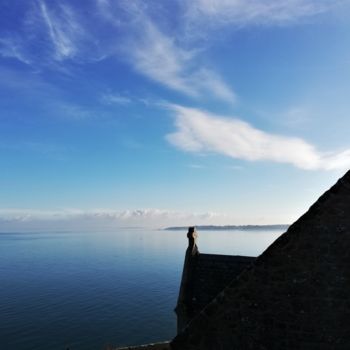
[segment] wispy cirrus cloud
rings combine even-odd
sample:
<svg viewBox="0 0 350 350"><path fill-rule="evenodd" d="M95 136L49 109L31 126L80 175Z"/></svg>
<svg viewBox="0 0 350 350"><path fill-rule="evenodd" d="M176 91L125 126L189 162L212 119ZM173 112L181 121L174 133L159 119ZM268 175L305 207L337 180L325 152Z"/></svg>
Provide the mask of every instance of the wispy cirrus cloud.
<svg viewBox="0 0 350 350"><path fill-rule="evenodd" d="M220 27L224 25L231 25L240 27L260 25L287 25L306 18L314 16L330 10L345 1L339 0L267 0L263 1L259 0L193 0L185 5L186 19L188 23L203 29L207 28Z"/></svg>
<svg viewBox="0 0 350 350"><path fill-rule="evenodd" d="M250 161L269 161L281 163L287 163L299 168L307 170L314 170L321 169L325 170L342 169L347 169L350 165L350 150L346 150L339 152L322 152L316 149L316 147L300 138L272 134L258 129L239 119L235 118L229 118L213 114L197 109L174 105L169 106L175 113L175 121L176 131L166 136L167 140L176 147L185 151L197 153L212 153L221 154L232 158Z"/></svg>
<svg viewBox="0 0 350 350"><path fill-rule="evenodd" d="M68 60L79 62L79 63L99 60L105 57L106 48L99 47L97 38L85 24L96 20L94 13L89 16L83 16L71 3L63 2L37 0L27 4L26 11L22 20L18 22L17 28L16 32L12 31L8 32L0 37L0 54L5 57L10 57L15 58L24 63L33 65L36 69L46 66L63 70L64 62Z"/></svg>
<svg viewBox="0 0 350 350"><path fill-rule="evenodd" d="M198 51L185 49L178 44L174 37L165 34L151 21L144 15L138 15L138 21L133 23L137 29L133 36L129 38L125 52L129 61L138 72L163 85L169 88L192 97L202 97L207 95L213 95L217 98L225 101L231 103L235 102L236 96L234 92L215 71L202 65L198 66Z"/></svg>
<svg viewBox="0 0 350 350"><path fill-rule="evenodd" d="M236 96L233 90L215 70L201 61L199 48L189 49L184 46L176 35L160 27L147 11L148 7L140 2L129 2L123 1L116 3L106 0L96 0L97 11L82 16L76 7L67 2L50 2L42 0L38 0L31 5L31 10L27 14L27 18L18 32L1 40L2 48L0 52L3 56L12 57L26 63L41 67L46 65L69 72L69 62L79 63L95 61L110 57L128 62L133 69L142 75L170 89L194 98L201 98L211 96L230 103L235 102ZM103 28L102 32L94 33L87 24L95 21L99 28ZM100 33L108 33L108 35L101 37ZM40 47L34 47L40 41Z"/></svg>
<svg viewBox="0 0 350 350"><path fill-rule="evenodd" d="M165 4L146 3L139 1L127 1L113 2L109 0L94 0L92 10L83 14L71 2L50 2L43 0L38 0L33 3L20 32L15 35L7 35L0 40L1 47L0 52L3 56L15 58L27 64L43 65L55 63L61 70L65 61L88 62L99 60L109 57L126 60L136 71L150 79L168 88L197 99L211 97L231 103L235 102L236 98L235 92L212 66L205 63L205 52L198 42L192 41L190 50L184 34L190 30L194 38L213 29L229 23L231 30L237 26L289 23L305 17L313 16L331 9L342 1L319 0L270 0L264 1L258 0L238 1L222 0L196 0L186 3L179 2L175 14L177 28L171 30L169 25L161 25L155 11L166 8ZM89 29L89 23L96 23L100 29L104 29L100 32ZM40 47L30 46L35 42L41 42ZM102 37L100 33L109 33Z"/></svg>
<svg viewBox="0 0 350 350"><path fill-rule="evenodd" d="M21 39L14 35L13 36L9 36L0 38L0 55L7 58L14 58L23 63L27 64L27 65L31 64L31 60L26 56L28 55L24 52L24 48L22 44Z"/></svg>
<svg viewBox="0 0 350 350"><path fill-rule="evenodd" d="M145 3L137 0L132 2L122 1L115 3L110 0L96 0L101 15L110 23L114 23L116 27L126 29L128 39L125 43L124 56L137 72L171 89L195 98L213 96L217 99L231 103L235 102L237 97L234 91L215 70L206 66L202 59L205 55L205 51L195 39L191 41L192 50L188 49L187 37L198 38L223 25L230 25L229 32L243 26L270 25L278 25L294 23L304 18L314 16L332 9L342 0L320 0L270 0L264 1L258 0L238 1L226 0L196 0L189 2L178 2L178 12L174 13L177 25L176 30L169 30L169 26L158 24L163 21L157 19L155 12L164 10L166 4ZM207 36L212 40L217 40L216 34ZM119 14L124 13L124 18Z"/></svg>
<svg viewBox="0 0 350 350"><path fill-rule="evenodd" d="M220 76L217 72L203 64L199 64L200 51L196 48L190 49L186 48L175 34L165 30L159 26L151 15L150 8L154 10L153 6L148 6L139 1L131 2L122 1L116 4L108 0L96 0L101 15L106 21L115 25L118 30L123 29L125 35L119 48L119 53L137 72L170 89L195 98L200 98L204 96L213 96L221 100L231 103L235 102L236 96L233 90Z"/></svg>
<svg viewBox="0 0 350 350"><path fill-rule="evenodd" d="M101 95L100 100L101 103L107 105L115 105L113 104L122 105L127 105L131 103L132 101L132 99L130 97L122 95L123 94L117 93L105 93Z"/></svg>
<svg viewBox="0 0 350 350"><path fill-rule="evenodd" d="M257 0L238 1L222 0L196 0L186 3L179 2L174 13L176 28L159 20L158 10L164 10L168 5L134 1L126 1L96 0L89 3L90 9L82 14L74 4L66 1L52 1L38 0L27 6L31 8L17 33L8 34L0 39L0 55L15 58L25 63L40 67L49 65L51 68L63 70L69 75L70 62L80 63L101 60L107 57L112 57L116 60L124 60L140 74L170 89L196 99L213 98L233 104L237 98L235 91L212 65L207 64L205 58L205 49L195 40L191 42L190 50L185 33L191 30L191 35L195 38L211 30L229 24L231 33L237 27L265 24L273 25L294 22L302 18L313 16L331 9L342 1L319 0L269 0L265 1ZM89 27L88 23L95 23L99 30L95 32ZM119 104L126 103L125 99L119 98Z"/></svg>
<svg viewBox="0 0 350 350"><path fill-rule="evenodd" d="M62 60L67 58L71 58L77 55L79 41L84 35L84 31L75 17L75 15L72 9L66 5L60 4L59 11L54 12L53 10L49 9L44 1L39 1L38 4L40 11L39 13L45 24L54 49L54 53L57 60Z"/></svg>

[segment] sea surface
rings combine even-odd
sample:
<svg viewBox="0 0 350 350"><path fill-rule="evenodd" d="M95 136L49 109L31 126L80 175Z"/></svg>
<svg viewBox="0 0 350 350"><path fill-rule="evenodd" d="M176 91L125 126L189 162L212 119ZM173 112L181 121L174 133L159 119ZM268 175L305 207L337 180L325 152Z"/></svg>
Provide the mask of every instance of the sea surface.
<svg viewBox="0 0 350 350"><path fill-rule="evenodd" d="M16 233L0 233L0 350L9 350L103 350L109 345L117 346L139 344L171 339L176 333L176 318L173 310L176 304L187 242L186 232L138 229L119 229L114 232ZM198 245L201 252L208 253L258 256L283 232L279 230L263 231L236 231L204 231L199 233Z"/></svg>

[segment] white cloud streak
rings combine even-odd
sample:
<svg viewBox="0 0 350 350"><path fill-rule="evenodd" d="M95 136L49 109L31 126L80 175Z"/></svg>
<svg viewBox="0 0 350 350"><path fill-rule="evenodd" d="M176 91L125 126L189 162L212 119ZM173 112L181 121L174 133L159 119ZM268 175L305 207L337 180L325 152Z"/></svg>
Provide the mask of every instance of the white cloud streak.
<svg viewBox="0 0 350 350"><path fill-rule="evenodd" d="M82 17L74 6L63 2L53 3L42 0L38 0L24 23L23 30L17 41L14 35L0 40L0 52L3 56L15 58L27 64L31 63L38 66L49 65L57 69L65 69L69 74L69 67L65 61L83 62L96 61L113 56L117 59L124 58L136 71L168 88L194 98L205 98L212 97L231 103L235 102L236 98L235 93L224 81L217 72L203 64L199 64L199 50L190 50L184 47L174 33L162 30L148 14L146 5L139 2L130 2L122 1L116 4L106 0L96 0L97 12L87 17ZM87 23L96 22L109 33L107 37L98 36L88 28ZM36 51L31 45L39 41L43 44ZM126 99L114 99L114 103L126 103ZM28 55L23 54L27 49Z"/></svg>
<svg viewBox="0 0 350 350"><path fill-rule="evenodd" d="M200 62L202 50L187 50L186 45L186 38L190 37L197 38L204 35L214 28L218 28L227 24L233 28L242 26L266 24L277 25L295 22L301 18L313 16L330 9L340 1L320 0L321 1L310 0L195 0L183 3L179 1L182 12L176 13L178 21L178 27L175 33L163 30L156 23L153 12L158 8L154 5L138 1L128 2L122 0L117 8L111 0L96 0L101 13L107 21L113 22L113 11L118 14L114 17L114 22L117 27L125 26L119 15L121 11L129 17L128 25L129 41L125 43L126 52L129 62L138 72L159 83L171 89L196 98L212 96L223 101L234 103L236 99L235 93L216 72L208 68ZM197 42L192 42L192 47L196 47Z"/></svg>
<svg viewBox="0 0 350 350"><path fill-rule="evenodd" d="M186 5L186 17L188 22L199 26L205 29L204 23L210 27L215 27L225 25L243 26L256 25L284 25L293 23L304 18L314 16L327 11L343 2L339 0L266 0L193 0Z"/></svg>
<svg viewBox="0 0 350 350"><path fill-rule="evenodd" d="M16 32L9 32L0 38L0 54L4 57L12 57L24 63L29 64L37 68L48 67L67 72L68 74L69 70L65 64L67 60L74 61L78 63L99 61L112 54L109 43L105 41L103 37L97 35L97 31L92 32L88 24L93 23L101 23L102 17L92 11L88 16L82 15L81 11L70 3L61 1L60 2L39 0L30 3L25 16L18 26Z"/></svg>
<svg viewBox="0 0 350 350"><path fill-rule="evenodd" d="M312 145L300 138L283 136L273 134L262 131L241 120L232 118L228 118L208 113L201 110L175 105L169 106L175 113L175 118L176 131L166 136L167 140L173 145L182 150L197 153L212 153L221 154L232 158L250 161L271 161L281 163L287 163L299 168L309 170L324 169L322 170L345 169L350 167L350 149L340 152L320 152Z"/></svg>
<svg viewBox="0 0 350 350"><path fill-rule="evenodd" d="M170 30L171 26L161 26L157 21L155 11L167 5L137 1L123 1L97 0L93 2L96 7L88 16L84 16L71 3L36 0L35 12L25 21L26 25L19 40L15 41L15 37L2 41L0 52L3 56L16 58L24 62L39 65L55 62L57 67L61 67L66 60L73 60L77 62L96 61L118 54L118 60L123 56L136 71L166 87L194 98L206 98L211 97L231 103L235 102L236 96L233 90L216 71L203 63L203 50L198 49L198 42L192 42L192 46L197 48L189 51L184 33L189 30L193 31L193 36L200 35L222 25L228 24L232 27L247 25L288 23L304 17L312 16L330 9L341 0L318 0L237 0L194 0L180 4L173 13L177 24L175 29ZM22 54L29 48L34 37L44 43L50 43L37 49L41 52L32 49L28 55ZM89 28L90 23L95 23L110 35L98 36Z"/></svg>
<svg viewBox="0 0 350 350"><path fill-rule="evenodd" d="M50 10L43 1L39 1L40 13L47 27L48 33L55 50L55 58L59 61L76 56L78 53L78 43L84 34L82 29L73 12L67 5L60 5L60 11L59 15Z"/></svg>
<svg viewBox="0 0 350 350"><path fill-rule="evenodd" d="M138 31L136 36L130 40L127 46L128 50L127 55L137 71L169 88L193 97L202 97L206 95L214 95L215 97L230 103L235 102L236 98L235 94L232 90L222 79L216 72L204 67L200 68L196 65L197 55L196 51L185 50L175 43L175 39L162 33L154 24L145 17L141 17L137 23Z"/></svg>
<svg viewBox="0 0 350 350"><path fill-rule="evenodd" d="M67 60L74 61L78 63L96 61L112 56L118 59L124 58L137 72L166 87L196 99L213 98L233 104L237 99L234 91L215 70L205 65L205 52L198 47L198 42L192 42L192 50L188 49L188 43L183 35L189 27L194 37L217 27L228 24L233 28L240 26L288 23L329 10L341 1L319 0L264 0L195 0L180 4L174 13L176 28L170 29L171 25L160 25L157 21L156 9L167 5L136 1L126 1L94 0L95 9L87 16L83 16L72 3L37 0L31 15L26 20L21 35L0 38L0 52L2 56L15 58L25 63L39 66L48 65L57 69L65 69L68 74L70 65L64 65ZM128 104L127 98L109 96L104 102L111 103ZM106 38L90 30L88 24L95 23L107 33ZM30 47L33 42L43 43L38 47Z"/></svg>
<svg viewBox="0 0 350 350"><path fill-rule="evenodd" d="M0 54L4 57L10 58L14 58L21 62L26 64L30 64L31 62L30 60L23 51L23 46L20 40L17 38L13 36L14 37L6 37L0 38Z"/></svg>
<svg viewBox="0 0 350 350"><path fill-rule="evenodd" d="M100 100L101 103L107 105L115 105L113 104L122 105L127 105L131 103L132 101L132 99L126 96L124 96L118 93L106 93L101 95Z"/></svg>

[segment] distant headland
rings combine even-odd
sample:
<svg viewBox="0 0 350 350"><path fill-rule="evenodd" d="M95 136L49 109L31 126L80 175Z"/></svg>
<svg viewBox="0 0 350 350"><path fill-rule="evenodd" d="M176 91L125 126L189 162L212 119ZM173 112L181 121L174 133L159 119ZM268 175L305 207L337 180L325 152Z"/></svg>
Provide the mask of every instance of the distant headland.
<svg viewBox="0 0 350 350"><path fill-rule="evenodd" d="M287 230L289 226L290 225L284 224L276 224L274 225L197 225L196 228L197 230L206 231L216 231L223 230L221 231L238 230L254 231L265 230ZM186 226L175 226L171 227L167 227L163 229L165 230L176 231L183 231L188 229L188 227Z"/></svg>

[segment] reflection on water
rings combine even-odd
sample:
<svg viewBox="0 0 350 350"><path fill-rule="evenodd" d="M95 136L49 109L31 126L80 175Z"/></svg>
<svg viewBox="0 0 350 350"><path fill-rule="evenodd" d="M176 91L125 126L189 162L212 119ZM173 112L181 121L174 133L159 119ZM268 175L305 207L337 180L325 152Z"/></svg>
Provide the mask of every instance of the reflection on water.
<svg viewBox="0 0 350 350"><path fill-rule="evenodd" d="M186 232L131 229L123 229L113 233L50 233L0 234L0 348L21 350L64 349L78 350L101 349L108 344L120 345L145 343L169 339L175 335L175 327L176 321L173 309L176 303L185 250L187 246ZM276 231L204 231L199 233L198 245L201 252L209 253L257 256L283 232Z"/></svg>

